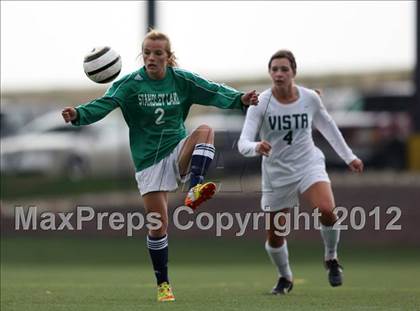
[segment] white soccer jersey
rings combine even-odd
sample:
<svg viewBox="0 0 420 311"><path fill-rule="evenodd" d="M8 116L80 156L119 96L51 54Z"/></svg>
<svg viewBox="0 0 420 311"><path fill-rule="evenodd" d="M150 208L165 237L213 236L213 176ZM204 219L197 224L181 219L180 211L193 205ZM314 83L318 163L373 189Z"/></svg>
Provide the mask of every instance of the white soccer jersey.
<svg viewBox="0 0 420 311"><path fill-rule="evenodd" d="M340 157L348 164L357 158L351 151L333 120L326 110L318 94L314 91L297 85L299 97L295 102L287 104L280 103L273 95L270 88L260 94L258 106L249 107L238 145L239 152L246 156L257 156L258 154L255 150L257 144L256 139L258 134L261 140L267 140L272 146L270 157L263 157L262 164L262 178L263 190L267 190L267 187L279 187L300 180L304 174L314 166L319 165L320 161L325 166L325 158L321 150L314 145L312 134L312 125L317 128L328 141Z"/></svg>

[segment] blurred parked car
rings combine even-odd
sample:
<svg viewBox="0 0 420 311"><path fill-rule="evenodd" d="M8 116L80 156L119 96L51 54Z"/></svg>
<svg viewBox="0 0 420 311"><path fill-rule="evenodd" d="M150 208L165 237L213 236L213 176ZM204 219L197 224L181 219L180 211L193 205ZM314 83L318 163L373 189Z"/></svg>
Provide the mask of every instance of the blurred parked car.
<svg viewBox="0 0 420 311"><path fill-rule="evenodd" d="M119 111L115 111L102 120L90 126L76 127L63 123L60 111L53 111L36 118L22 128L23 122L13 120L14 114L7 114L8 125L3 121L4 112L2 108L1 174L42 174L52 176L65 176L75 179L87 176L122 176L135 174L129 150L128 129ZM406 165L406 141L412 130L412 123L409 112L412 104L411 94L364 94L348 103L343 110L328 109L350 147L366 163L367 167L403 169ZM216 154L211 169L222 173L246 175L260 172L261 157L247 158L241 156L237 150L237 144L245 117L241 112L226 111L222 113L210 113L189 117L186 124L190 131L201 124L207 124L215 129ZM313 131L315 143L325 154L327 166L344 168L346 166L319 132ZM3 127L15 128L4 136Z"/></svg>
<svg viewBox="0 0 420 311"><path fill-rule="evenodd" d="M73 179L77 179L87 176L102 176L106 175L117 176L134 173L130 156L128 138L128 129L119 112L113 112L102 120L93 125L76 127L69 124L65 124L61 116L61 111L52 111L35 119L19 130L18 134L1 139L1 173L12 174L41 174L51 176L65 176Z"/></svg>
<svg viewBox="0 0 420 311"><path fill-rule="evenodd" d="M413 126L410 114L410 110L413 104L413 95L407 92L401 93L390 93L382 92L380 93L368 93L362 94L347 105L346 110L330 111L330 113L340 129L344 137L356 155L360 157L368 167L381 168L404 169L407 163L406 144L408 138L412 131ZM338 166L342 165L342 161L336 154L319 132L314 131L314 139L319 147L323 150L327 158L327 163L331 166Z"/></svg>
<svg viewBox="0 0 420 311"><path fill-rule="evenodd" d="M42 108L38 106L27 104L19 104L11 102L5 100L1 102L0 119L0 134L1 138L17 134L23 126L24 126L42 112Z"/></svg>
<svg viewBox="0 0 420 311"><path fill-rule="evenodd" d="M402 169L406 168L406 141L412 130L412 121L409 113L412 102L411 94L382 94L364 94L357 97L348 97L353 100L348 102L345 110L340 110L329 109L329 112L336 123L348 144L355 154L363 160L368 168L383 169L383 168ZM237 150L237 144L244 120L245 115L227 112L222 114L205 114L187 119L187 127L191 130L203 123L212 127L215 131L216 163L216 169L224 169L226 173L238 173L243 174L259 172L261 161L260 157L250 158L243 158ZM314 129L313 133L314 143L325 153L327 166L331 168L346 168L346 164L335 152L326 140L318 131Z"/></svg>

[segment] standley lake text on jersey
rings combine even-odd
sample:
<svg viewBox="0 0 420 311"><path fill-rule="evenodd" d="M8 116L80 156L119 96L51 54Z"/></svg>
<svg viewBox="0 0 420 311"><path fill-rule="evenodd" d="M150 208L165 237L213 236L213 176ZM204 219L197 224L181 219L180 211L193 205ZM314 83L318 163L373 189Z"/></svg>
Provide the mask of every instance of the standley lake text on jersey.
<svg viewBox="0 0 420 311"><path fill-rule="evenodd" d="M154 107L165 106L180 105L180 102L176 92L172 92L174 93L168 93L150 94L144 93L138 94L138 99L140 107L141 106Z"/></svg>

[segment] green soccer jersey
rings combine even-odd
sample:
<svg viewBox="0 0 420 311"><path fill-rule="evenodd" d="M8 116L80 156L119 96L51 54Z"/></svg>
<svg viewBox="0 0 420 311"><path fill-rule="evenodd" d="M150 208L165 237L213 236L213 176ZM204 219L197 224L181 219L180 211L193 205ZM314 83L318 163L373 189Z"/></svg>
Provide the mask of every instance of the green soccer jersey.
<svg viewBox="0 0 420 311"><path fill-rule="evenodd" d="M178 68L168 67L164 80L153 80L149 78L144 67L130 74L115 82L102 97L77 107L78 116L73 125L85 125L93 123L103 118L114 109L120 107L125 120L129 128L129 134L131 153L137 171L140 171L158 162L169 154L183 138L187 136L184 122L192 104L210 105L225 109L242 108L242 104L240 98L242 94L236 90L226 86L206 80L195 74Z"/></svg>

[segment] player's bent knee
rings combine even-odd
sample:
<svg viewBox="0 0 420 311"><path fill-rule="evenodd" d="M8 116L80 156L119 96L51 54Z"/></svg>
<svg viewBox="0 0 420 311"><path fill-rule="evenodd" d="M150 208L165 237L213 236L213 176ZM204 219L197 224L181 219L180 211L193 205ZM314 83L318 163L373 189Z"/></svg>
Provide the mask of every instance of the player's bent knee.
<svg viewBox="0 0 420 311"><path fill-rule="evenodd" d="M321 215L320 218L321 224L323 224L325 226L332 226L336 222L337 218L333 211L333 208L329 206L330 207L320 208L319 207L319 211Z"/></svg>
<svg viewBox="0 0 420 311"><path fill-rule="evenodd" d="M198 126L196 130L206 132L212 132L213 130L209 125L205 124L200 124L202 125Z"/></svg>
<svg viewBox="0 0 420 311"><path fill-rule="evenodd" d="M203 124L201 125L195 129L195 133L198 137L198 141L201 142L207 142L209 139L212 140L214 136L214 130L209 126L205 124Z"/></svg>
<svg viewBox="0 0 420 311"><path fill-rule="evenodd" d="M167 234L167 230L168 226L167 223L163 222L159 222L161 223L156 223L150 224L151 226L148 231L149 236L154 237L161 237Z"/></svg>
<svg viewBox="0 0 420 311"><path fill-rule="evenodd" d="M274 231L270 231L267 237L267 241L270 247L277 248L283 246L286 240L285 236L280 236L275 234Z"/></svg>
<svg viewBox="0 0 420 311"><path fill-rule="evenodd" d="M167 230L162 228L163 229L157 230L150 230L149 229L148 234L150 237L154 237L156 238L165 236L167 234Z"/></svg>
<svg viewBox="0 0 420 311"><path fill-rule="evenodd" d="M323 214L328 215L333 214L334 207L331 203L327 202L326 202L318 205L317 207L320 213Z"/></svg>

